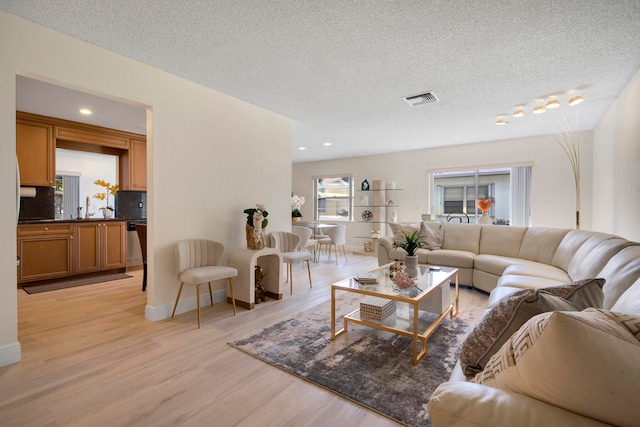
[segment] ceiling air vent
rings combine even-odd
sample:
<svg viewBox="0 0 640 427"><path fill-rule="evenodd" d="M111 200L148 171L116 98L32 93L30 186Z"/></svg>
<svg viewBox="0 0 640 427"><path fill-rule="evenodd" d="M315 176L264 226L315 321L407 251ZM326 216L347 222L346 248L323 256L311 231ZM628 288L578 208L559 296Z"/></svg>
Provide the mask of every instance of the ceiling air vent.
<svg viewBox="0 0 640 427"><path fill-rule="evenodd" d="M403 98L409 105L413 106L417 106L432 103L440 101L436 96L436 95L431 92L427 92L425 93L407 97Z"/></svg>

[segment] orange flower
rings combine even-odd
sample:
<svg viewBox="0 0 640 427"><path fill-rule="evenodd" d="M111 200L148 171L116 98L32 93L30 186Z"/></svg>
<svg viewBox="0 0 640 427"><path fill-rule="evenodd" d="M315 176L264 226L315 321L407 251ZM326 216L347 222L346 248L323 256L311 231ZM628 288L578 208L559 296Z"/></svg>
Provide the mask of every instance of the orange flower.
<svg viewBox="0 0 640 427"><path fill-rule="evenodd" d="M476 205L483 213L487 213L490 207L494 206L495 202L494 198L492 197L488 197L488 198L476 200Z"/></svg>

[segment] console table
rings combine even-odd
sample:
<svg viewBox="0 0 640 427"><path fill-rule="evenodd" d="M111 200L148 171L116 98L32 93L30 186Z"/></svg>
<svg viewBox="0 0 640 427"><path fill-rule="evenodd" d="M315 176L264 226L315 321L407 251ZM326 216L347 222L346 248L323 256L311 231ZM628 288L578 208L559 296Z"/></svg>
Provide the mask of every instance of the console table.
<svg viewBox="0 0 640 427"><path fill-rule="evenodd" d="M274 299L278 300L282 299L282 282L280 269L283 263L281 254L276 248L267 248L256 250L243 248L239 248L232 251L228 257L227 263L229 267L234 267L238 272L238 276L234 279L234 289L236 305L250 310L254 309L255 299L255 267L259 266L263 268L265 275L262 282L267 296ZM231 302L229 296L227 302Z"/></svg>

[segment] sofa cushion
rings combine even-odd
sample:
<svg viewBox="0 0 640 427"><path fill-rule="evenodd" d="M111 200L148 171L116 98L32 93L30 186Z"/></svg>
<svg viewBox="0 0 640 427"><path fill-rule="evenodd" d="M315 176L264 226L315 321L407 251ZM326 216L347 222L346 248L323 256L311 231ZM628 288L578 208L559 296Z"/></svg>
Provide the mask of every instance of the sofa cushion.
<svg viewBox="0 0 640 427"><path fill-rule="evenodd" d="M465 375L471 375L482 371L490 358L509 338L516 331L533 316L545 312L557 310L573 311L591 307L600 307L602 303L602 287L605 281L601 279L591 279L541 290L527 289L507 295L491 308L487 314L481 319L463 343L460 355L461 366Z"/></svg>
<svg viewBox="0 0 640 427"><path fill-rule="evenodd" d="M627 240L613 236L607 239L603 237L607 234L599 233L603 235L591 238L583 244L577 252L573 256L567 272L573 280L578 280L590 277L596 277L604 267L609 260L617 253L632 244Z"/></svg>
<svg viewBox="0 0 640 427"><path fill-rule="evenodd" d="M511 275L501 276L497 283L497 287L507 286L508 287L515 287L525 289L539 289L562 285L562 284L568 282L565 280L563 281L550 279L541 277L525 276L510 274Z"/></svg>
<svg viewBox="0 0 640 427"><path fill-rule="evenodd" d="M640 317L640 278L635 281L633 285L626 290L615 303L611 309L612 311L636 315Z"/></svg>
<svg viewBox="0 0 640 427"><path fill-rule="evenodd" d="M482 253L484 254L477 255L474 260L474 268L478 270L493 274L499 276L503 275L504 271L511 265L520 263L521 260L514 258ZM521 261L525 263L529 261Z"/></svg>
<svg viewBox="0 0 640 427"><path fill-rule="evenodd" d="M602 277L606 279L607 283L603 289L605 297L602 308L611 309L621 296L640 276L640 245L634 245L623 249L611 257L603 269L598 273L598 277Z"/></svg>
<svg viewBox="0 0 640 427"><path fill-rule="evenodd" d="M565 271L561 269L548 264L544 264L544 263L519 260L520 262L512 264L503 271L503 276L508 275L516 275L536 277L559 281L565 283L571 281L571 279Z"/></svg>
<svg viewBox="0 0 640 427"><path fill-rule="evenodd" d="M488 254L497 255L505 257L517 258L521 247L523 237L526 231L526 227L502 226L494 227L483 227L481 231L479 251L480 254Z"/></svg>
<svg viewBox="0 0 640 427"><path fill-rule="evenodd" d="M621 426L638 426L637 397L640 393L640 344L625 325L630 325L637 330L640 326L640 317L618 314L595 309L590 309L583 312L551 312L536 316L520 328L491 359L485 370L476 376L473 381L493 387L518 393L611 424Z"/></svg>
<svg viewBox="0 0 640 427"><path fill-rule="evenodd" d="M474 263L475 253L459 250L449 250L441 249L443 250L429 251L427 255L427 263L429 264L441 266L448 266L458 268L466 268L473 269Z"/></svg>
<svg viewBox="0 0 640 427"><path fill-rule="evenodd" d="M444 232L444 243L441 249L466 251L475 254L479 254L479 245L482 226L475 224L465 224L443 223L440 230Z"/></svg>
<svg viewBox="0 0 640 427"><path fill-rule="evenodd" d="M523 237L518 258L551 265L555 253L560 243L567 234L569 230L565 229L561 229L537 227L529 227Z"/></svg>
<svg viewBox="0 0 640 427"><path fill-rule="evenodd" d="M424 237L425 246L423 247L429 250L438 250L442 247L444 240L444 231L438 231L433 229L424 222L421 222L420 225L419 234Z"/></svg>

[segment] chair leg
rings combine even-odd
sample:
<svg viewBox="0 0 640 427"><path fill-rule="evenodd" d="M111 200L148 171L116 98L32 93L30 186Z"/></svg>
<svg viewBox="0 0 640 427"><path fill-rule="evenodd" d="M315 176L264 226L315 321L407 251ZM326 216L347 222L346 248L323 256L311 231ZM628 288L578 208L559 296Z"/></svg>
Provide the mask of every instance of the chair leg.
<svg viewBox="0 0 640 427"><path fill-rule="evenodd" d="M290 282L290 294L292 295L293 284L292 275L292 263L288 263L287 266L287 274L290 279L289 284Z"/></svg>
<svg viewBox="0 0 640 427"><path fill-rule="evenodd" d="M310 261L308 260L306 260L307 264L308 272L309 281L310 285L310 288L312 288L312 283L310 271Z"/></svg>
<svg viewBox="0 0 640 427"><path fill-rule="evenodd" d="M231 278L228 278L229 285L232 303L233 308L234 316L236 315L236 309L234 293L233 289L232 280Z"/></svg>
<svg viewBox="0 0 640 427"><path fill-rule="evenodd" d="M198 327L199 329L201 324L200 307L200 293L199 288L200 284L197 284L196 287L197 308L197 313Z"/></svg>
<svg viewBox="0 0 640 427"><path fill-rule="evenodd" d="M339 249L337 245L333 245L335 246L335 252L336 266L338 265L338 261Z"/></svg>
<svg viewBox="0 0 640 427"><path fill-rule="evenodd" d="M142 290L143 292L146 291L147 279L147 265L146 261L143 265L143 277Z"/></svg>
<svg viewBox="0 0 640 427"><path fill-rule="evenodd" d="M345 262L348 262L346 250L344 245L342 245L342 250L345 258Z"/></svg>
<svg viewBox="0 0 640 427"><path fill-rule="evenodd" d="M179 299L183 288L184 282L181 282L174 306L173 311L171 317L173 318L175 314L176 309L178 304Z"/></svg>
<svg viewBox="0 0 640 427"><path fill-rule="evenodd" d="M211 282L208 282L208 285L210 296L211 305L213 306L214 302L213 304L212 290L211 286Z"/></svg>

